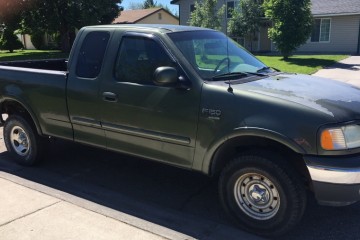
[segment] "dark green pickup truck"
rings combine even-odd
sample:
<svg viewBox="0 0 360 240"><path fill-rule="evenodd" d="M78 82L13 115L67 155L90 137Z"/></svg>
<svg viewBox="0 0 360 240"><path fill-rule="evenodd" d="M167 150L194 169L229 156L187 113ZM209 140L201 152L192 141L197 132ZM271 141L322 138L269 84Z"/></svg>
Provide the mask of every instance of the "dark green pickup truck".
<svg viewBox="0 0 360 240"><path fill-rule="evenodd" d="M9 116L4 123L4 138L7 149L18 162L25 165L32 165L41 159L46 140L50 137L66 139L110 150L129 154L201 172L219 179L219 195L224 209L242 228L260 235L274 236L286 232L301 219L306 205L306 191L311 190L320 204L340 206L360 201L360 89L333 81L309 76L277 72L266 66L236 43L221 33L213 30L181 26L152 25L113 25L82 28L78 34L68 62L63 60L0 63L0 89L1 113Z"/></svg>

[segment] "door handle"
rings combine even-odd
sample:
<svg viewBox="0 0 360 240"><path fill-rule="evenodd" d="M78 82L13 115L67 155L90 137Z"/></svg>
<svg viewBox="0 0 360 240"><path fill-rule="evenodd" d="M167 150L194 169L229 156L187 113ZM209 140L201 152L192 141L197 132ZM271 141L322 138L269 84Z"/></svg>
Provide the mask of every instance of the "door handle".
<svg viewBox="0 0 360 240"><path fill-rule="evenodd" d="M111 92L103 92L103 99L104 101L113 102L117 102L118 100L118 98L116 94Z"/></svg>

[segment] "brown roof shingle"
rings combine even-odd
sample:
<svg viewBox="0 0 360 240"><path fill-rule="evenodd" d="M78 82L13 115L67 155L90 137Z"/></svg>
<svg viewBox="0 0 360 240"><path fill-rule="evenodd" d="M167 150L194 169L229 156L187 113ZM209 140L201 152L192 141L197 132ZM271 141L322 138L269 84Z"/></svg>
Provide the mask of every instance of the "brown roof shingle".
<svg viewBox="0 0 360 240"><path fill-rule="evenodd" d="M127 10L121 11L121 15L115 19L114 18L113 24L126 23L135 23L148 16L162 9L160 8L152 8L148 9L131 10Z"/></svg>

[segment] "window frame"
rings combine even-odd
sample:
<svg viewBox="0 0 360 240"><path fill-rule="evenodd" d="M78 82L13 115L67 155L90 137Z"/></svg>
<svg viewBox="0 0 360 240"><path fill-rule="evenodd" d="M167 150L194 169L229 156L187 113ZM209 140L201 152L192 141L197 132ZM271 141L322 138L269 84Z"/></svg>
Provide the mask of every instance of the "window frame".
<svg viewBox="0 0 360 240"><path fill-rule="evenodd" d="M120 56L120 52L124 39L129 38L143 38L148 40L153 41L159 45L164 51L164 52L171 61L183 71L182 68L178 62L177 62L175 57L174 57L166 46L161 39L156 36L152 34L147 33L135 32L126 32L123 36L122 34L119 44L115 60L115 63L113 67L113 79L118 83L139 84L131 81L119 81L119 80L116 76L116 74L118 63ZM161 87L156 85L145 84L147 86L154 86ZM166 87L168 86L160 86L162 87Z"/></svg>
<svg viewBox="0 0 360 240"><path fill-rule="evenodd" d="M112 35L110 31L102 30L97 30L95 31L90 31L86 33L82 39L82 42L76 57L75 71L75 75L79 78L84 79L89 79L94 80L98 78L101 74L104 64L104 60L107 53L108 48L111 43L111 37ZM99 71L98 71L96 76L92 77L88 76L80 76L79 72L80 56L82 48L83 50L84 43L89 36L96 33L106 33L108 36L107 42L105 47L104 50L103 55L101 60L101 64L99 66Z"/></svg>
<svg viewBox="0 0 360 240"><path fill-rule="evenodd" d="M331 32L332 18L314 18L314 21L319 20L320 20L319 35L319 40L317 41L312 41L312 34L310 37L310 43L330 43L331 41ZM321 28L323 20L329 20L329 30L328 41L322 41L321 39L321 35L322 31Z"/></svg>

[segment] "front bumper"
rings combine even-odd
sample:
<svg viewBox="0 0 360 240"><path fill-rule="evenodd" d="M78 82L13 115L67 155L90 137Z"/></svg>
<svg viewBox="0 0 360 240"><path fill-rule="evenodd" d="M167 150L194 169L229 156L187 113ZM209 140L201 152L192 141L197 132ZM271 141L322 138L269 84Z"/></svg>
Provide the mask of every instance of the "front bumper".
<svg viewBox="0 0 360 240"><path fill-rule="evenodd" d="M345 157L340 156L330 157L308 156L304 157L313 185L315 196L319 203L323 205L340 206L348 205L358 201L360 201L360 154L355 156Z"/></svg>

